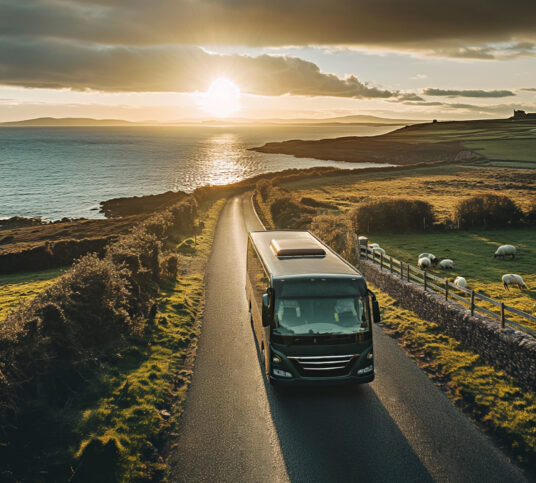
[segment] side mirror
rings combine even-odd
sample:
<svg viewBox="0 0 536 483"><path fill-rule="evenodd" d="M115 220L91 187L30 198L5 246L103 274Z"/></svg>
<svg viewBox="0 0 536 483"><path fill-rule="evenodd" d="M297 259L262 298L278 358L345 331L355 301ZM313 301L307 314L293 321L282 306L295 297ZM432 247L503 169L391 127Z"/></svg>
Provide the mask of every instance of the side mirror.
<svg viewBox="0 0 536 483"><path fill-rule="evenodd" d="M265 327L270 326L270 297L268 293L264 293L262 299L262 325Z"/></svg>
<svg viewBox="0 0 536 483"><path fill-rule="evenodd" d="M373 322L376 323L380 323L381 321L381 316L380 311L379 304L374 293L373 292L369 290L368 292L370 296L372 305L372 310Z"/></svg>
<svg viewBox="0 0 536 483"><path fill-rule="evenodd" d="M380 323L381 321L381 317L379 305L378 301L375 299L373 299L372 303L373 319L374 323Z"/></svg>

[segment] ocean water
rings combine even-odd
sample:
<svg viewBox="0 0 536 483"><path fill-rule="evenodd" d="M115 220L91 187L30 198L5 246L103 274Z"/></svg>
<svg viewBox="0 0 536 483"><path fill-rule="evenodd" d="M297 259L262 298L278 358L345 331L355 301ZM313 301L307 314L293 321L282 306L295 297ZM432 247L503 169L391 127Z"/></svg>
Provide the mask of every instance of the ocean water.
<svg viewBox="0 0 536 483"><path fill-rule="evenodd" d="M79 217L98 218L104 216L98 212L99 203L110 198L154 194L172 190L190 191L202 185L231 183L262 173L279 171L290 168L306 168L320 166L342 166L346 168L361 168L371 166L367 163L359 164L296 158L286 155L256 153L247 149L267 142L294 139L315 139L355 135L362 136L380 134L390 131L395 127L345 126L204 127L137 127L106 127L100 128L70 127L34 128L28 127L0 128L0 218L15 216L38 216L52 220L64 217Z"/></svg>

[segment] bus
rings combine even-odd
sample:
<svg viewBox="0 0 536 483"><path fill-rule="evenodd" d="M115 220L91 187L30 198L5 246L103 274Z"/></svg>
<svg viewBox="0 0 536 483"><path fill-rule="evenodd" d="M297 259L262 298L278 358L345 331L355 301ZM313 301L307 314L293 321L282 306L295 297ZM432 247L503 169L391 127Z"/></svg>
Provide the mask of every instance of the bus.
<svg viewBox="0 0 536 483"><path fill-rule="evenodd" d="M372 322L380 322L379 306L374 294L369 290L363 277L355 268L308 231L282 230L250 232L248 236L246 290L251 322L256 338L264 371L269 382L277 384L313 384L346 382L367 383L374 380L374 366Z"/></svg>

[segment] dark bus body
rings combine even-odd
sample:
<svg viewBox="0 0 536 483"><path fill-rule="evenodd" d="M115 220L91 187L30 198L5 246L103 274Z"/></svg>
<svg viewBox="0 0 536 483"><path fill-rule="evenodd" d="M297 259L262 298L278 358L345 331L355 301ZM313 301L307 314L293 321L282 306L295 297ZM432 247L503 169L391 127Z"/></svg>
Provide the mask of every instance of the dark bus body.
<svg viewBox="0 0 536 483"><path fill-rule="evenodd" d="M248 242L246 290L252 324L256 337L267 378L271 383L308 384L337 383L351 382L368 383L374 379L373 343L371 321L379 321L379 310L375 297L367 288L365 280L357 270L308 231L277 230L250 232Z"/></svg>

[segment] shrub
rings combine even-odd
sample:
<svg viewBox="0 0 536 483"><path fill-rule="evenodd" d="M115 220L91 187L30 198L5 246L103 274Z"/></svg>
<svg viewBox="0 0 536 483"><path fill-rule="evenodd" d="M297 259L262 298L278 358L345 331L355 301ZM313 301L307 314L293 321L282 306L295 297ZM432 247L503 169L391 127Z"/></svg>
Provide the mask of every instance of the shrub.
<svg viewBox="0 0 536 483"><path fill-rule="evenodd" d="M271 191L273 190L273 186L271 181L267 179L263 179L256 183L256 189L260 194L263 201L266 202L270 197Z"/></svg>
<svg viewBox="0 0 536 483"><path fill-rule="evenodd" d="M179 256L175 253L169 253L163 260L161 266L161 276L167 278L174 279L177 277L179 269Z"/></svg>
<svg viewBox="0 0 536 483"><path fill-rule="evenodd" d="M531 203L528 208L524 215L524 218L527 224L532 225L536 225L536 200L532 200Z"/></svg>
<svg viewBox="0 0 536 483"><path fill-rule="evenodd" d="M460 201L454 208L453 221L456 227L464 229L481 228L497 228L517 225L521 223L523 217L523 213L517 204L507 196L491 194L483 194L470 197Z"/></svg>
<svg viewBox="0 0 536 483"><path fill-rule="evenodd" d="M356 261L356 250L354 236L353 224L351 219L345 216L325 215L320 215L313 218L310 228L311 231L325 243L347 260L353 263Z"/></svg>
<svg viewBox="0 0 536 483"><path fill-rule="evenodd" d="M285 195L279 197L270 204L270 213L277 228L290 229L301 229L306 227L310 224L312 217L310 216L317 212L313 209L301 204L291 195Z"/></svg>
<svg viewBox="0 0 536 483"><path fill-rule="evenodd" d="M354 220L357 228L360 233L400 233L430 230L436 219L431 203L416 199L408 199L396 198L394 199L385 199L363 204L356 209L354 213Z"/></svg>

